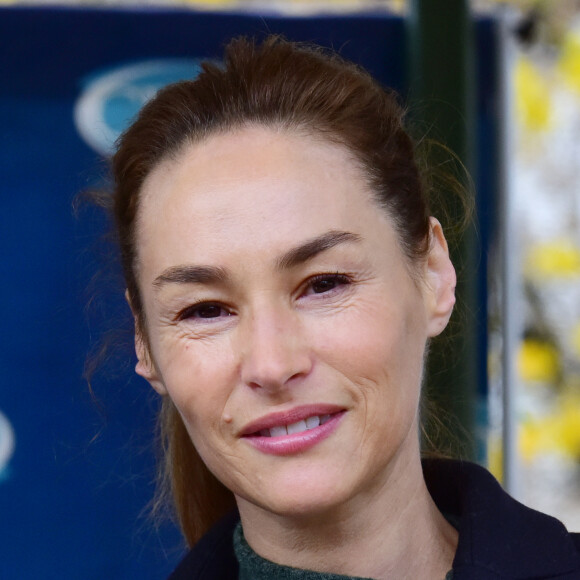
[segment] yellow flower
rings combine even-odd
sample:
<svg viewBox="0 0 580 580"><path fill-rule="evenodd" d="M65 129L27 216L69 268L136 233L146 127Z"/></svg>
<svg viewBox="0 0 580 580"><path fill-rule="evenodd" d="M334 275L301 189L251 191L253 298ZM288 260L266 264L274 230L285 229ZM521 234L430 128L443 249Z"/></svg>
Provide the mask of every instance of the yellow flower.
<svg viewBox="0 0 580 580"><path fill-rule="evenodd" d="M566 239L562 239L547 243L535 245L530 251L527 257L525 269L528 276L532 278L562 278L576 276L580 275L580 249L572 242Z"/></svg>
<svg viewBox="0 0 580 580"><path fill-rule="evenodd" d="M568 32L564 38L561 52L558 64L558 68L565 82L574 90L580 93L580 34L577 32Z"/></svg>
<svg viewBox="0 0 580 580"><path fill-rule="evenodd" d="M576 324L576 325L572 331L571 342L575 353L578 358L580 358L580 323L578 324Z"/></svg>
<svg viewBox="0 0 580 580"><path fill-rule="evenodd" d="M503 479L503 452L501 444L501 437L494 435L489 438L487 456L487 465L489 470L500 483Z"/></svg>
<svg viewBox="0 0 580 580"><path fill-rule="evenodd" d="M517 61L515 67L515 87L516 109L519 118L524 127L530 130L544 130L548 128L550 119L550 115L551 101L548 81L542 75L538 68L527 57L521 56Z"/></svg>
<svg viewBox="0 0 580 580"><path fill-rule="evenodd" d="M523 421L519 434L519 450L523 458L528 461L533 460L535 456L543 454L552 454L556 453L566 455L574 459L580 459L580 393L566 394L561 396L554 410L544 418L534 420L530 419Z"/></svg>
<svg viewBox="0 0 580 580"><path fill-rule="evenodd" d="M528 339L523 341L520 347L517 360L517 365L520 377L525 381L536 382L555 382L559 371L559 352L551 345L542 341Z"/></svg>
<svg viewBox="0 0 580 580"><path fill-rule="evenodd" d="M560 440L561 448L569 455L576 458L580 458L580 395L575 394L573 395L566 395L561 398L559 408L559 415L557 418L560 428Z"/></svg>
<svg viewBox="0 0 580 580"><path fill-rule="evenodd" d="M535 456L543 453L552 452L557 449L557 445L553 441L553 432L552 425L546 421L524 421L520 427L518 434L518 448L524 460L529 462L533 460Z"/></svg>

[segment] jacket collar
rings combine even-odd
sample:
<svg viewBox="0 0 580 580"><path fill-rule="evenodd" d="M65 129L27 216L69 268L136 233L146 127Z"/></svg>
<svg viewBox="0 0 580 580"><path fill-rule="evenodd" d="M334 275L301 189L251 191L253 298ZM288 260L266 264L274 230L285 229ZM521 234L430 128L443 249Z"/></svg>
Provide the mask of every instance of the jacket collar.
<svg viewBox="0 0 580 580"><path fill-rule="evenodd" d="M580 538L576 535L577 549L572 537L558 520L524 506L509 496L486 470L472 463L427 458L422 464L428 488L439 510L459 521L459 542L453 565L453 580L580 580ZM190 552L171 576L169 580L230 580L238 577L238 565L233 548L232 535L239 518L237 512L232 512L215 526Z"/></svg>
<svg viewBox="0 0 580 580"><path fill-rule="evenodd" d="M458 518L459 524L459 542L453 565L454 580L498 579L503 578L515 579L580 578L580 565L579 556L571 536L558 520L524 506L509 496L486 470L474 464L464 462L441 460L423 460L423 467L425 479L429 490L440 511Z"/></svg>

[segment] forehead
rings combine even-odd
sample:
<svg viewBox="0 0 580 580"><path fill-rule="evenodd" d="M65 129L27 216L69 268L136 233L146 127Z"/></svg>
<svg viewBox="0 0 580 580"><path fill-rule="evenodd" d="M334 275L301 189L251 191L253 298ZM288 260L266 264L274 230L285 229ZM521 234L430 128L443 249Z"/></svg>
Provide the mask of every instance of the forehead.
<svg viewBox="0 0 580 580"><path fill-rule="evenodd" d="M266 243L289 245L301 238L314 237L330 229L364 231L370 219L387 223L387 217L374 201L362 171L345 147L311 135L260 127L249 127L230 133L214 135L201 142L184 146L177 155L164 161L152 171L143 185L137 227L137 238L140 255L147 245L147 253L155 245L179 247L191 252L193 239L197 250L226 249L233 244L246 244L253 240L257 247Z"/></svg>
<svg viewBox="0 0 580 580"><path fill-rule="evenodd" d="M305 186L313 182L335 181L337 169L356 181L360 180L362 188L366 188L363 173L347 148L317 135L273 127L249 126L223 133L216 133L199 142L186 144L174 155L162 161L146 178L141 191L141 205L163 203L163 195L186 188L197 193L200 200L204 194L215 199L215 192L219 190L227 191L246 182L260 181L265 179L276 180L292 177L303 182Z"/></svg>

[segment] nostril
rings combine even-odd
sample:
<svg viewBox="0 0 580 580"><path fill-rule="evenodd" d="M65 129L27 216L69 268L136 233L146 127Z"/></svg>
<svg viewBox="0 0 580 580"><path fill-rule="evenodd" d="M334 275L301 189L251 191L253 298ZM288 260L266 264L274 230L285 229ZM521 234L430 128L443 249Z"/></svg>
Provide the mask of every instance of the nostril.
<svg viewBox="0 0 580 580"><path fill-rule="evenodd" d="M242 376L244 382L253 388L262 388L270 390L288 387L308 374L312 367L309 357L303 354L295 353L287 353L283 356L272 356L268 357L264 356L258 359L244 361Z"/></svg>
<svg viewBox="0 0 580 580"><path fill-rule="evenodd" d="M295 314L278 305L262 303L259 308L255 307L253 316L246 318L247 324L240 335L241 369L242 381L253 388L260 388L271 390L285 388L309 372L312 366L308 352L308 341L303 337L296 320Z"/></svg>

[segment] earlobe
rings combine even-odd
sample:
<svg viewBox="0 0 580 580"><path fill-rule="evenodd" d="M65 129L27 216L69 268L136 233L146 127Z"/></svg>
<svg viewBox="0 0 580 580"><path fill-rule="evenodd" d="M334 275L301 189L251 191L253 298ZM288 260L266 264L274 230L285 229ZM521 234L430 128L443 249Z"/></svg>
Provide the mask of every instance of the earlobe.
<svg viewBox="0 0 580 580"><path fill-rule="evenodd" d="M430 222L431 231L430 244L426 267L426 278L429 296L428 302L428 314L429 318L428 331L430 337L436 336L442 332L448 324L455 302L456 273L449 256L447 243L440 222L432 216Z"/></svg>
<svg viewBox="0 0 580 580"><path fill-rule="evenodd" d="M142 336L141 331L137 328L138 324L136 322L135 335L135 347L137 358L138 359L135 368L135 372L140 376L147 380L155 391L160 395L166 395L167 393L166 389L161 379Z"/></svg>
<svg viewBox="0 0 580 580"><path fill-rule="evenodd" d="M137 358L137 362L135 368L135 372L149 382L153 389L160 395L166 395L167 392L163 383L160 378L154 363L152 359L136 314L132 306L127 290L124 294L133 314L135 326L134 332L135 340L135 350Z"/></svg>

